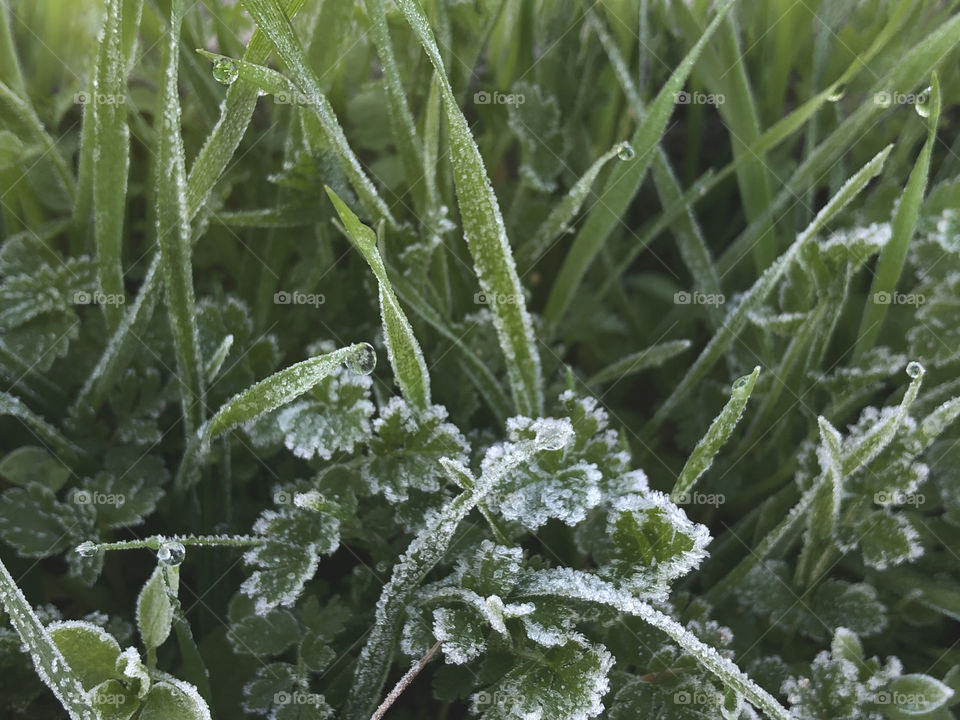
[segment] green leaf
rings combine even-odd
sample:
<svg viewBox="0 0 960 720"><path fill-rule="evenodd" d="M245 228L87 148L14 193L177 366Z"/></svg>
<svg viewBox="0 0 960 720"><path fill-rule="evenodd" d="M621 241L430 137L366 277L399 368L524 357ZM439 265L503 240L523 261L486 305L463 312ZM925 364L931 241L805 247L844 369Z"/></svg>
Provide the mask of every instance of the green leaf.
<svg viewBox="0 0 960 720"><path fill-rule="evenodd" d="M931 712L944 705L953 695L953 690L943 683L928 675L920 674L907 674L894 679L887 688L897 713L903 716L915 716Z"/></svg>
<svg viewBox="0 0 960 720"><path fill-rule="evenodd" d="M490 184L485 166L466 119L458 106L428 21L417 0L398 0L398 5L430 59L439 81L447 118L454 178L464 234L475 265L482 293L490 302L501 347L507 360L508 374L515 405L520 414L538 415L543 404L540 361L530 319L497 199Z"/></svg>
<svg viewBox="0 0 960 720"><path fill-rule="evenodd" d="M94 709L99 712L102 720L129 720L139 709L140 701L136 694L129 689L118 679L110 679L96 686L89 691L90 702Z"/></svg>
<svg viewBox="0 0 960 720"><path fill-rule="evenodd" d="M119 677L115 667L122 651L115 638L102 628L91 623L79 621L54 622L47 627L49 636L85 689L90 689L108 680Z"/></svg>
<svg viewBox="0 0 960 720"><path fill-rule="evenodd" d="M377 237L373 230L360 222L356 215L339 198L329 186L326 190L351 240L364 257L377 279L382 323L389 357L397 383L405 399L417 408L424 410L430 405L430 379L424 355L407 318L400 305L377 247Z"/></svg>
<svg viewBox="0 0 960 720"><path fill-rule="evenodd" d="M173 606L171 602L171 593L175 596L176 590L175 578L168 579L172 569L159 563L143 587L137 601L137 623L142 641L148 652L153 651L161 645L168 637L172 628L173 618Z"/></svg>
<svg viewBox="0 0 960 720"><path fill-rule="evenodd" d="M46 557L60 553L93 531L96 513L90 497L75 491L69 503L60 502L48 487L40 484L31 484L24 488L12 488L0 495L0 535L24 557Z"/></svg>
<svg viewBox="0 0 960 720"><path fill-rule="evenodd" d="M169 720L174 717L180 720L210 720L211 716L205 701L199 695L193 686L173 678L154 683L144 699L142 709L139 716L139 720Z"/></svg>
<svg viewBox="0 0 960 720"><path fill-rule="evenodd" d="M8 482L21 487L25 487L32 483L36 483L46 486L55 493L62 488L71 474L71 469L48 452L45 448L34 446L23 446L7 454L0 462L0 473Z"/></svg>

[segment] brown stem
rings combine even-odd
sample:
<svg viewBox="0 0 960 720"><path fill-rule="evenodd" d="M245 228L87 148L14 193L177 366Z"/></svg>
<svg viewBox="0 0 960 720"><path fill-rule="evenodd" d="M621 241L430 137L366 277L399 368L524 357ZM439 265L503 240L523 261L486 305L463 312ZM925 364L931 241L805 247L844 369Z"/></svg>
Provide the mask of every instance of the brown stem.
<svg viewBox="0 0 960 720"><path fill-rule="evenodd" d="M442 642L438 641L426 653L397 683L371 717L371 720L381 720L387 711L409 685L428 663L440 648Z"/></svg>

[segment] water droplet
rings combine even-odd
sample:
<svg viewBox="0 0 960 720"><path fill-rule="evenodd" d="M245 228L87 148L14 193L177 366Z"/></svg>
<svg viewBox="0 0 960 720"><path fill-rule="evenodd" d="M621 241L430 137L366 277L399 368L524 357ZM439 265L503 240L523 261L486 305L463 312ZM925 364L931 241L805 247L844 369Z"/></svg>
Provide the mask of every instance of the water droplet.
<svg viewBox="0 0 960 720"><path fill-rule="evenodd" d="M916 378L923 374L925 370L922 364L916 361L912 361L906 366L906 371L907 375L911 378Z"/></svg>
<svg viewBox="0 0 960 720"><path fill-rule="evenodd" d="M96 543L87 540L76 547L76 551L82 558L90 558L96 556L100 551Z"/></svg>
<svg viewBox="0 0 960 720"><path fill-rule="evenodd" d="M231 85L237 80L239 73L238 67L234 61L228 58L218 58L213 65L213 75L215 80L224 85Z"/></svg>
<svg viewBox="0 0 960 720"><path fill-rule="evenodd" d="M619 144L616 150L618 159L626 161L633 159L636 153L632 146L628 142L624 141Z"/></svg>
<svg viewBox="0 0 960 720"><path fill-rule="evenodd" d="M158 560L161 564L172 566L178 566L183 562L186 552L185 548L181 543L173 541L162 542L157 554Z"/></svg>
<svg viewBox="0 0 960 720"><path fill-rule="evenodd" d="M918 115L927 119L930 115L930 98L932 91L932 87L928 87L917 96L914 104L914 108Z"/></svg>
<svg viewBox="0 0 960 720"><path fill-rule="evenodd" d="M835 87L834 91L827 96L827 101L835 103L841 101L845 95L846 91L846 85L841 84Z"/></svg>
<svg viewBox="0 0 960 720"><path fill-rule="evenodd" d="M734 381L733 386L733 390L739 390L747 386L751 379L751 375L746 375L741 377L740 377Z"/></svg>
<svg viewBox="0 0 960 720"><path fill-rule="evenodd" d="M549 451L557 451L563 449L567 444L571 437L571 433L558 430L549 430L544 432L540 439L543 449Z"/></svg>
<svg viewBox="0 0 960 720"><path fill-rule="evenodd" d="M372 345L368 343L362 343L352 354L348 356L345 362L349 370L360 375L368 375L373 372L377 361L376 352Z"/></svg>

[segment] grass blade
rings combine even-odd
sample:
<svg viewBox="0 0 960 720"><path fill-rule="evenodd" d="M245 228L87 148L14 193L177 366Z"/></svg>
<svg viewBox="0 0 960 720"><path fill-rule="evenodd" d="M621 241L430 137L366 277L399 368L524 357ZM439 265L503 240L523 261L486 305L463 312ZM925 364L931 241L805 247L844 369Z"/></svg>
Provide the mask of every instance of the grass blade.
<svg viewBox="0 0 960 720"><path fill-rule="evenodd" d="M196 306L194 294L191 261L192 247L187 206L184 151L180 130L180 107L178 85L179 34L184 10L184 0L172 0L165 55L164 70L158 113L158 136L156 232L160 251L166 297L175 348L186 434L189 438L204 420L204 385L196 322Z"/></svg>
<svg viewBox="0 0 960 720"><path fill-rule="evenodd" d="M619 380L647 369L657 367L689 348L693 344L688 340L675 340L654 345L626 356L605 367L587 380L588 385L600 384Z"/></svg>
<svg viewBox="0 0 960 720"><path fill-rule="evenodd" d="M752 373L737 380L733 385L730 399L693 450L678 477L671 493L671 499L675 502L680 502L690 493L699 478L710 468L717 453L730 437L738 423L755 386L760 370L758 365Z"/></svg>
<svg viewBox="0 0 960 720"><path fill-rule="evenodd" d="M14 629L29 652L38 675L50 689L73 720L101 720L100 714L90 706L86 693L78 677L71 669L4 564L0 560L0 597Z"/></svg>
<svg viewBox="0 0 960 720"><path fill-rule="evenodd" d="M723 326L711 339L706 347L647 425L648 432L657 426L702 378L732 343L747 321L749 313L763 303L806 242L818 232L839 212L882 170L883 164L892 149L889 145L874 157L845 184L830 200L794 242L758 279L728 316Z"/></svg>
<svg viewBox="0 0 960 720"><path fill-rule="evenodd" d="M936 130L941 108L941 94L937 73L933 72L929 102L928 132L926 141L914 166L892 221L892 236L889 243L881 250L863 313L854 354L854 361L874 346L884 323L889 307L889 299L895 291L906 257L909 245L915 231L928 180L931 158L936 139Z"/></svg>
<svg viewBox="0 0 960 720"><path fill-rule="evenodd" d="M540 360L530 318L506 233L499 205L490 183L483 160L448 80L432 31L420 5L414 0L398 0L398 4L421 43L433 65L440 83L448 125L455 184L464 232L477 272L481 288L489 300L500 344L506 357L512 393L518 413L537 416L542 410L543 396Z"/></svg>
<svg viewBox="0 0 960 720"><path fill-rule="evenodd" d="M130 155L129 129L126 120L126 58L123 52L123 13L121 0L109 0L93 82L93 91L88 100L92 105L93 141L98 148L110 148L110 152L101 151L93 154L93 179L94 233L98 264L98 276L101 292L119 299L125 297L122 260L122 244ZM123 301L100 303L109 330L116 329L123 312Z"/></svg>
<svg viewBox="0 0 960 720"><path fill-rule="evenodd" d="M330 188L326 186L326 191L347 231L349 237L364 257L377 279L381 314L388 355L397 383L405 399L417 408L426 409L430 404L430 378L422 351L411 326L398 300L377 247L377 235L372 229L361 223L357 217Z"/></svg>
<svg viewBox="0 0 960 720"><path fill-rule="evenodd" d="M609 178L599 200L593 207L586 221L578 233L551 290L544 313L545 325L549 332L555 329L573 298L587 270L637 193L674 108L675 94L681 90L701 52L735 1L725 0L719 7L716 15L660 91L634 133L631 143L638 156L632 162L616 166Z"/></svg>
<svg viewBox="0 0 960 720"><path fill-rule="evenodd" d="M390 211L365 173L360 162L352 150L329 101L321 91L319 81L307 62L304 51L297 38L289 18L277 0L243 0L243 5L253 17L261 31L268 37L276 52L293 76L295 85L316 115L325 135L364 206L365 211L375 217L383 217L392 228L397 224Z"/></svg>

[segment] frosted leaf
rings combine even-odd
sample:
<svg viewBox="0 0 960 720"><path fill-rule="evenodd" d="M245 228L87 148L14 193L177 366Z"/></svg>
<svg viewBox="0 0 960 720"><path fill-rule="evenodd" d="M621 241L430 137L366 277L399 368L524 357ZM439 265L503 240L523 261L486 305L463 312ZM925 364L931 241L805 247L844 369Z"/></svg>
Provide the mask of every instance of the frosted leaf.
<svg viewBox="0 0 960 720"><path fill-rule="evenodd" d="M295 667L286 663L272 663L259 668L254 678L243 687L243 707L248 712L265 715L271 720L322 720L333 717L333 711L321 694L311 692L305 678L299 675Z"/></svg>
<svg viewBox="0 0 960 720"><path fill-rule="evenodd" d="M630 495L615 500L607 519L606 538L594 550L594 556L601 565L601 574L634 593L651 598L665 598L672 581L698 566L706 554L706 547L710 540L709 529L689 520L684 512L662 493L651 490L642 495Z"/></svg>
<svg viewBox="0 0 960 720"><path fill-rule="evenodd" d="M138 597L136 609L137 623L142 642L149 651L161 646L171 632L174 613L171 596L176 597L177 586L168 580L169 572L165 566L159 564L144 585Z"/></svg>
<svg viewBox="0 0 960 720"><path fill-rule="evenodd" d="M907 562L911 562L922 556L924 552L919 533L910 520L904 514L895 514L885 510L864 512L854 521L841 527L838 542L842 549L849 551L852 547L859 546L863 555L863 563L880 571Z"/></svg>
<svg viewBox="0 0 960 720"><path fill-rule="evenodd" d="M816 382L833 395L844 394L850 394L886 379L900 372L906 365L908 361L907 356L892 353L889 348L882 346L872 348L858 360L856 365L848 367L838 367L828 374L815 376Z"/></svg>
<svg viewBox="0 0 960 720"><path fill-rule="evenodd" d="M916 318L907 334L911 357L924 357L932 366L938 366L956 359L960 354L960 329L955 321L960 311L960 272L954 271L939 282L932 283L929 287L925 285L916 291L905 296L914 303Z"/></svg>
<svg viewBox="0 0 960 720"><path fill-rule="evenodd" d="M506 596L515 585L520 575L523 553L521 548L500 546L488 540L483 540L476 552L469 560L461 559L457 567L454 582L483 596L499 593Z"/></svg>
<svg viewBox="0 0 960 720"><path fill-rule="evenodd" d="M240 586L244 593L256 599L256 611L262 614L279 605L290 606L297 600L306 582L314 576L321 555L331 554L339 545L340 520L332 513L336 506L317 511L289 505L276 510L265 510L254 525L254 533L264 536L265 542L248 551L244 557L247 564L254 566L257 570Z"/></svg>
<svg viewBox="0 0 960 720"><path fill-rule="evenodd" d="M119 528L139 525L155 510L157 502L164 494L163 487L169 479L169 475L162 461L156 457L132 448L119 448L108 451L103 471L83 481L82 492L95 510L98 523L110 528Z"/></svg>
<svg viewBox="0 0 960 720"><path fill-rule="evenodd" d="M88 491L70 490L68 502L61 502L47 486L32 482L25 488L12 488L0 495L0 537L15 548L23 557L45 557L59 553L96 534L95 525L97 512Z"/></svg>
<svg viewBox="0 0 960 720"><path fill-rule="evenodd" d="M486 643L482 625L478 622L476 616L466 611L458 611L448 608L437 608L433 614L433 635L439 641L447 663L454 664L464 664L477 657L486 649Z"/></svg>
<svg viewBox="0 0 960 720"><path fill-rule="evenodd" d="M150 690L143 699L143 704L139 716L140 720L167 720L174 716L180 720L211 720L209 708L195 687L188 683L163 673L163 679L153 684Z"/></svg>
<svg viewBox="0 0 960 720"><path fill-rule="evenodd" d="M369 377L341 370L337 374L324 378L307 394L307 398L295 402L280 411L277 416L279 427L284 433L284 444L299 458L310 459L315 455L323 459L330 459L334 451L353 452L356 444L366 442L370 435L370 417L375 409L368 395L373 382Z"/></svg>
<svg viewBox="0 0 960 720"><path fill-rule="evenodd" d="M880 252L890 240L892 233L891 223L874 223L868 226L840 230L831 234L825 239L820 241L819 245L824 258L839 260L846 260L855 266L861 265L868 261L871 256Z"/></svg>
<svg viewBox="0 0 960 720"><path fill-rule="evenodd" d="M471 710L485 720L549 720L555 718L570 720L587 720L600 714L603 709L602 699L609 689L607 675L614 663L612 655L602 646L569 642L563 646L546 650L533 659L521 661L495 684L473 695L471 699Z"/></svg>
<svg viewBox="0 0 960 720"><path fill-rule="evenodd" d="M120 677L116 667L121 651L116 639L102 628L89 622L77 621L59 621L47 626L48 633L69 666L77 676L84 688L88 690L96 685L110 679Z"/></svg>
<svg viewBox="0 0 960 720"><path fill-rule="evenodd" d="M374 433L369 443L371 460L363 469L362 476L373 492L381 494L392 504L407 501L409 488L413 488L430 493L438 491L446 478L443 468L439 463L441 457L460 462L466 462L469 447L459 430L446 420L447 410L440 406L432 406L420 413L401 398L394 396L382 410L373 425Z"/></svg>

